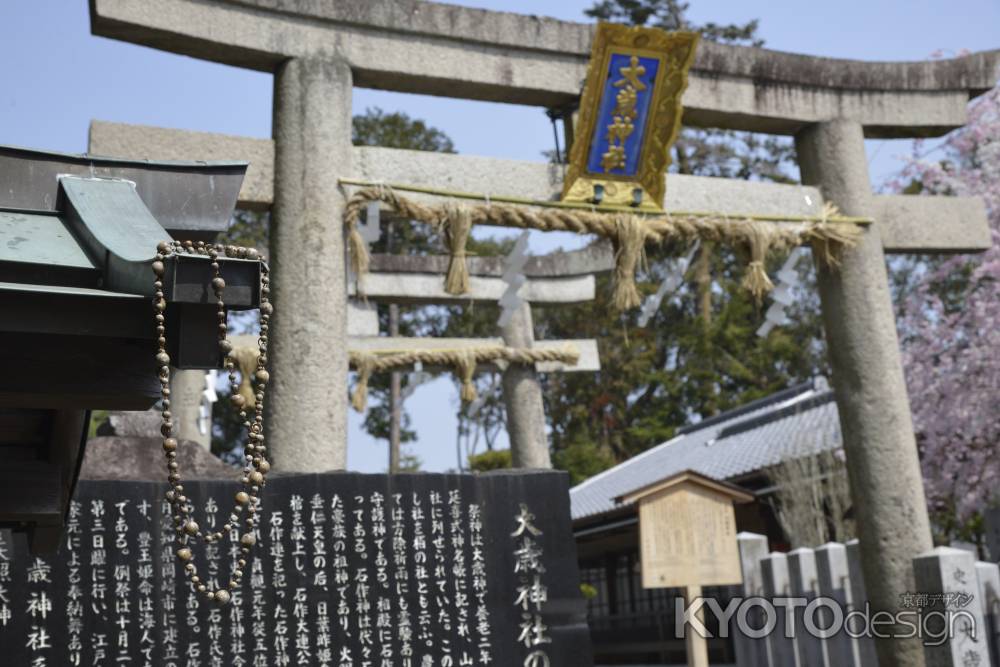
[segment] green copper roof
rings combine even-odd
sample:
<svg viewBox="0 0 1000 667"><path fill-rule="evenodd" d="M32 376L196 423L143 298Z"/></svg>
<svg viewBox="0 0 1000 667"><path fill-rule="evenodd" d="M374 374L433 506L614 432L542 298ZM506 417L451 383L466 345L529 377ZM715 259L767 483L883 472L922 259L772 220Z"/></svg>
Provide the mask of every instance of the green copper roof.
<svg viewBox="0 0 1000 667"><path fill-rule="evenodd" d="M97 269L75 239L64 220L55 215L0 210L0 262L15 262L87 269Z"/></svg>
<svg viewBox="0 0 1000 667"><path fill-rule="evenodd" d="M146 301L143 295L115 292L99 289L63 286L4 282L0 281L0 292L18 292L44 294L56 294L117 300L136 301Z"/></svg>

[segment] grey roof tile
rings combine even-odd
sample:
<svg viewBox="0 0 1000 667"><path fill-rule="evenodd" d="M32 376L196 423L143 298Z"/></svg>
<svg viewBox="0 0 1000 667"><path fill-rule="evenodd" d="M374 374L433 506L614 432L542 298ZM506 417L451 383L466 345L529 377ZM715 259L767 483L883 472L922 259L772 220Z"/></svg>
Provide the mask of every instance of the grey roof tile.
<svg viewBox="0 0 1000 667"><path fill-rule="evenodd" d="M669 476L689 469L716 479L725 480L745 475L795 455L840 447L839 419L832 395L823 378L749 404L692 427L685 428L674 438L579 484L570 491L573 520L602 514L621 507L614 498Z"/></svg>

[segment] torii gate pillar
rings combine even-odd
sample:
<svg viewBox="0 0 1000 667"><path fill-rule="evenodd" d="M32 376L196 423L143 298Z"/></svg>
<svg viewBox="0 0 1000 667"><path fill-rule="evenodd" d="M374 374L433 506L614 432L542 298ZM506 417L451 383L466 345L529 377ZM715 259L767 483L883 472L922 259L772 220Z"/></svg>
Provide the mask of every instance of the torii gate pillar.
<svg viewBox="0 0 1000 667"><path fill-rule="evenodd" d="M535 368L512 364L503 372L502 383L513 467L548 469L552 467L545 429L545 417L542 390ZM525 301L513 314L508 325L501 330L505 344L512 347L531 348L534 342L533 325L530 304Z"/></svg>
<svg viewBox="0 0 1000 667"><path fill-rule="evenodd" d="M276 311L271 329L271 354L274 373L267 438L277 468L285 472L319 472L346 468L347 358L346 304L347 294L342 213L346 198L338 185L339 176L351 174L351 130L352 74L347 62L337 60L294 58L283 62L275 72L273 127L275 143L274 203L270 243L273 274L272 295Z"/></svg>
<svg viewBox="0 0 1000 667"><path fill-rule="evenodd" d="M819 267L818 278L824 323L862 557L862 567L873 612L883 610L893 613L899 609L901 594L914 590L912 558L933 547L917 450L904 378L883 249L877 219L857 247L843 253L841 266L834 270ZM820 186L825 200L834 202L845 215L870 216L874 208L861 123L839 119L810 126L795 137L803 183ZM923 648L919 638L875 640L880 666L916 667L924 664Z"/></svg>

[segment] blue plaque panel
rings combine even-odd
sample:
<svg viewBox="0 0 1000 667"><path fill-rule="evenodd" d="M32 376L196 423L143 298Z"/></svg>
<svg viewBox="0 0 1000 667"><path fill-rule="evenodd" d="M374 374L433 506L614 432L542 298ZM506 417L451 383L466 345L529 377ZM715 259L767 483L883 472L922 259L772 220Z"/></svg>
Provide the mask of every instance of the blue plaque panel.
<svg viewBox="0 0 1000 667"><path fill-rule="evenodd" d="M588 172L595 175L608 174L635 176L638 172L643 139L648 120L650 104L655 95L655 83L660 62L658 58L643 57L625 53L612 53L610 59L588 160Z"/></svg>
<svg viewBox="0 0 1000 667"><path fill-rule="evenodd" d="M666 169L670 161L670 150L681 124L682 111L681 100L699 37L695 32L666 32L660 29L600 23L595 31L590 63L582 95L563 186L562 201L644 211L661 211L664 203Z"/></svg>

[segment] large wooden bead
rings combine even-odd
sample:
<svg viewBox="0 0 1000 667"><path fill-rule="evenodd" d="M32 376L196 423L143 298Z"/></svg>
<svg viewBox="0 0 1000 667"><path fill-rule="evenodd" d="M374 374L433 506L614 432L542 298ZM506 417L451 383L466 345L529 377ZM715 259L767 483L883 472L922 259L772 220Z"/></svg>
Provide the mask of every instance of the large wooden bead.
<svg viewBox="0 0 1000 667"><path fill-rule="evenodd" d="M240 505L244 505L248 503L250 499L249 495L245 492L241 491L236 494L235 498L236 502L240 504Z"/></svg>
<svg viewBox="0 0 1000 667"><path fill-rule="evenodd" d="M176 553L178 558L183 561L190 561L192 558L192 553L190 549L186 547L181 547L183 548L178 549Z"/></svg>
<svg viewBox="0 0 1000 667"><path fill-rule="evenodd" d="M258 471L252 471L248 477L251 483L255 485L260 486L264 481L264 477L262 473Z"/></svg>
<svg viewBox="0 0 1000 667"><path fill-rule="evenodd" d="M242 546L247 547L252 547L255 543L255 535L252 533L246 533L241 536L240 542Z"/></svg>
<svg viewBox="0 0 1000 667"><path fill-rule="evenodd" d="M199 525L194 521L192 520L187 522L184 526L184 530L187 534L192 535L196 535L199 530Z"/></svg>
<svg viewBox="0 0 1000 667"><path fill-rule="evenodd" d="M170 437L164 439L163 444L163 448L165 452L173 452L177 450L178 444L177 439Z"/></svg>
<svg viewBox="0 0 1000 667"><path fill-rule="evenodd" d="M259 384L266 384L269 380L269 373L265 370L262 369L255 372L255 378Z"/></svg>
<svg viewBox="0 0 1000 667"><path fill-rule="evenodd" d="M231 599L230 593L224 589L220 589L215 592L214 597L216 602L221 605L224 605L229 603Z"/></svg>

